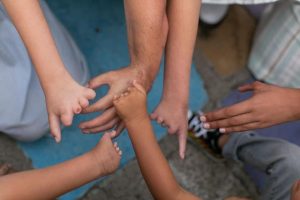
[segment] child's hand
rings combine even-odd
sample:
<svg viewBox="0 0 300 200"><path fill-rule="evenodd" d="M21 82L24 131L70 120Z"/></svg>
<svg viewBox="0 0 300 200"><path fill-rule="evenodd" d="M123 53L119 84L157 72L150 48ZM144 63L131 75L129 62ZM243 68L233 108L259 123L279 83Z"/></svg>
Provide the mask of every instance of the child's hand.
<svg viewBox="0 0 300 200"><path fill-rule="evenodd" d="M171 134L176 134L178 135L179 145L179 154L182 159L184 159L186 146L187 130L188 125L187 122L187 106L178 102L175 100L165 100L163 99L155 110L151 115L151 119L156 121L164 127L167 127L168 133Z"/></svg>
<svg viewBox="0 0 300 200"><path fill-rule="evenodd" d="M89 100L95 98L96 94L92 89L86 88L80 85L70 78L65 77L65 79L62 79L53 81L52 85L45 90L46 101L49 121L50 131L56 142L61 142L61 136L60 121L66 126L70 126L72 123L74 114L78 114L85 108L89 105Z"/></svg>
<svg viewBox="0 0 300 200"><path fill-rule="evenodd" d="M134 81L132 86L128 88L126 92L123 93L119 96L115 96L113 103L116 109L118 114L125 123L125 124L132 121L137 121L148 117L146 106L146 93L143 87Z"/></svg>

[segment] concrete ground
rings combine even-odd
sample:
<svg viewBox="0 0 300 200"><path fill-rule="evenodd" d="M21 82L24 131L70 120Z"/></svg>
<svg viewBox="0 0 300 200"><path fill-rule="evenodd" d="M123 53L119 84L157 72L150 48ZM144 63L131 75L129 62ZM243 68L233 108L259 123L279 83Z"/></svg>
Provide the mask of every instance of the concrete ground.
<svg viewBox="0 0 300 200"><path fill-rule="evenodd" d="M201 197L206 200L220 200L230 196L237 196L257 198L257 192L255 187L244 172L239 164L231 161L218 162L209 158L204 150L189 141L187 147L187 153L186 158L183 162L179 159L177 151L177 141L175 137L167 137L163 139L160 144L163 151L180 184L189 191ZM243 24L247 25L249 21L242 21L238 31L235 26L222 26L215 31L224 31L228 33L227 35L219 34L213 31L212 36L205 39L199 35L197 41L194 59L200 75L204 81L209 97L209 101L204 110L210 110L218 107L218 102L239 85L246 81L250 76L244 65L246 61L250 47L250 38L248 34L244 37L235 37L229 33L232 28L237 32L240 30L244 32ZM108 178L100 184L93 187L81 200L136 200L140 199L147 200L152 198L139 171L137 161L133 160L127 166ZM31 163L23 154L14 141L0 133L0 162L9 162L18 170L31 169ZM212 63L210 59L211 52L214 46L218 46L221 40L223 46L226 46L226 42L233 44L241 44L225 51L232 51L230 59L235 59L238 61L234 61L227 59L229 55L225 55L216 48L214 58L222 60L222 62ZM228 24L232 24L235 18L231 15L226 19ZM243 20L253 20L248 15ZM235 10L230 12L238 13L243 12ZM238 46L244 46L242 52ZM228 66L228 71L224 70L224 66ZM211 41L204 44L202 40ZM239 35L235 31L234 35ZM228 37L222 39L218 37ZM239 8L231 8L234 10ZM193 98L193 93L190 97Z"/></svg>

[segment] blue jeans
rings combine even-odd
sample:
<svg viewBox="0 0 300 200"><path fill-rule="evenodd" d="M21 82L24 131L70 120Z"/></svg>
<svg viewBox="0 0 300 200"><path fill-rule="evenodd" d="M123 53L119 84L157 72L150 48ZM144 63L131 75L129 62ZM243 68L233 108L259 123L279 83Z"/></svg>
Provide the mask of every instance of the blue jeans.
<svg viewBox="0 0 300 200"><path fill-rule="evenodd" d="M232 159L243 163L252 166L266 175L266 183L260 197L263 200L290 200L291 196L291 190L294 182L300 179L300 147L282 140L278 139L260 136L252 132L246 132L248 133L232 134L229 140L223 149L223 154L225 158Z"/></svg>

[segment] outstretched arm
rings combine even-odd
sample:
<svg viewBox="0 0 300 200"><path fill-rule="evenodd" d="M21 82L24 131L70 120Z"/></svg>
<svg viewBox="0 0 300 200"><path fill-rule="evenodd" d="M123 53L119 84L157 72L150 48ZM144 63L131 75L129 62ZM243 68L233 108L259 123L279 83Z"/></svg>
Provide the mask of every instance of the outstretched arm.
<svg viewBox="0 0 300 200"><path fill-rule="evenodd" d="M93 99L95 95L94 91L83 87L73 80L73 79L65 67L56 47L55 43L40 5L40 1L36 0L2 0L3 3L23 41L30 55L37 73L46 98L49 122L51 132L57 142L61 141L60 120L66 126L72 125L73 115L80 113L82 109L88 106L88 100Z"/></svg>
<svg viewBox="0 0 300 200"><path fill-rule="evenodd" d="M184 158L186 142L187 126L187 110L189 94L190 71L192 62L192 57L197 33L201 0L168 0L167 11L169 29L168 34L165 52L165 66L163 95L160 103L151 116L151 118L168 127L168 132L171 134L177 134L179 141L179 149L180 157Z"/></svg>
<svg viewBox="0 0 300 200"><path fill-rule="evenodd" d="M110 129L120 122L120 121L112 105L113 96L121 93L126 90L132 80L136 80L148 90L150 89L159 69L159 65L161 60L162 54L165 44L167 29L167 21L165 12L165 0L124 0L128 39L128 45L130 56L130 65L119 70L109 72L98 76L92 79L89 83L90 88L95 89L106 84L110 86L109 93L92 105L88 107L85 111L87 113L103 111L101 115L93 119L80 124L80 128L86 133L95 133ZM116 128L118 133L123 129L122 125Z"/></svg>
<svg viewBox="0 0 300 200"><path fill-rule="evenodd" d="M96 147L91 151L81 156L69 161L50 167L44 169L27 171L1 177L0 180L0 200L13 200L17 199L28 200L38 200L53 199L63 194L100 177L110 174L118 167L120 159L120 151L117 145L113 146L111 139L112 135L106 133Z"/></svg>
<svg viewBox="0 0 300 200"><path fill-rule="evenodd" d="M114 101L115 106L119 115L123 119L126 126L135 151L141 171L150 190L155 199L170 200L182 199L189 200L199 199L186 191L179 186L167 162L162 153L154 135L148 114L146 110L146 94L141 86L135 84L136 86L131 88L122 96Z"/></svg>

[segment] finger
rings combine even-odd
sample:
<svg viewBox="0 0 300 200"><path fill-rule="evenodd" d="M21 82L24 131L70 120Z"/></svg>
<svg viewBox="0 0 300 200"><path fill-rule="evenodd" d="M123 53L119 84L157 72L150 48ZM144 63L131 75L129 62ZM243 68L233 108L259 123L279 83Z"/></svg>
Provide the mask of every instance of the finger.
<svg viewBox="0 0 300 200"><path fill-rule="evenodd" d="M239 115L247 113L251 111L250 107L250 103L249 100L247 100L240 103L235 104L231 106L220 109L216 111L206 113L204 116L205 119L203 119L203 116L201 116L201 120L203 120L206 122L214 121L228 118Z"/></svg>
<svg viewBox="0 0 300 200"><path fill-rule="evenodd" d="M178 132L179 146L179 155L181 159L184 159L185 158L186 144L187 134L186 130L181 129L179 133Z"/></svg>
<svg viewBox="0 0 300 200"><path fill-rule="evenodd" d="M84 109L87 107L88 107L89 103L89 102L86 98L82 98L82 96L79 100L79 103L83 110Z"/></svg>
<svg viewBox="0 0 300 200"><path fill-rule="evenodd" d="M110 130L111 129L121 120L117 117L113 119L112 120L105 124L104 125L89 129L83 129L83 132L86 133L97 133Z"/></svg>
<svg viewBox="0 0 300 200"><path fill-rule="evenodd" d="M125 124L122 122L121 122L116 126L115 131L116 129L116 137L120 135L123 131L125 128Z"/></svg>
<svg viewBox="0 0 300 200"><path fill-rule="evenodd" d="M102 111L108 108L109 107L113 106L112 105L113 96L111 94L107 94L107 95L103 97L95 103L91 105L83 110L83 113L89 113L93 112Z"/></svg>
<svg viewBox="0 0 300 200"><path fill-rule="evenodd" d="M94 90L90 89L88 89L87 91L86 89L85 96L86 98L90 100L94 99L96 96L96 92Z"/></svg>
<svg viewBox="0 0 300 200"><path fill-rule="evenodd" d="M103 125L110 121L117 116L116 111L114 107L111 107L103 112L102 114L95 118L91 120L80 123L79 126L80 129L88 129L98 127Z"/></svg>
<svg viewBox="0 0 300 200"><path fill-rule="evenodd" d="M146 96L147 95L145 90L144 87L139 84L138 84L136 80L133 81L133 86L137 89L143 94Z"/></svg>
<svg viewBox="0 0 300 200"><path fill-rule="evenodd" d="M82 108L78 105L77 105L73 107L73 111L75 114L79 114L82 110Z"/></svg>
<svg viewBox="0 0 300 200"><path fill-rule="evenodd" d="M168 133L172 135L176 133L178 129L174 126L170 126L168 129Z"/></svg>
<svg viewBox="0 0 300 200"><path fill-rule="evenodd" d="M59 117L53 114L50 114L49 117L49 123L51 135L52 135L57 143L59 143L61 140L61 135L60 124Z"/></svg>
<svg viewBox="0 0 300 200"><path fill-rule="evenodd" d="M109 80L110 73L108 72L109 73L105 73L97 76L90 80L88 84L89 86L89 88L94 89L100 87L100 86L108 84Z"/></svg>
<svg viewBox="0 0 300 200"><path fill-rule="evenodd" d="M246 113L246 114L239 115L225 119L214 121L213 121L206 123L203 124L203 127L207 129L225 128L227 127L238 126L245 124L256 122L258 122L257 118L250 113Z"/></svg>
<svg viewBox="0 0 300 200"><path fill-rule="evenodd" d="M250 84L246 84L239 87L238 90L241 92L245 92L254 90L254 86L251 82Z"/></svg>
<svg viewBox="0 0 300 200"><path fill-rule="evenodd" d="M256 90L260 89L264 84L258 81L255 81L255 82L248 84L246 84L238 88L238 89L240 92L244 92Z"/></svg>
<svg viewBox="0 0 300 200"><path fill-rule="evenodd" d="M71 112L65 112L67 113L62 113L60 117L61 121L63 124L64 125L66 126L70 126L72 123L74 114Z"/></svg>
<svg viewBox="0 0 300 200"><path fill-rule="evenodd" d="M260 127L260 123L258 122L253 122L255 123L244 124L244 125L229 127L225 128L221 128L218 130L222 133L227 133L225 134L229 133L242 132L256 129L261 128L263 127Z"/></svg>

